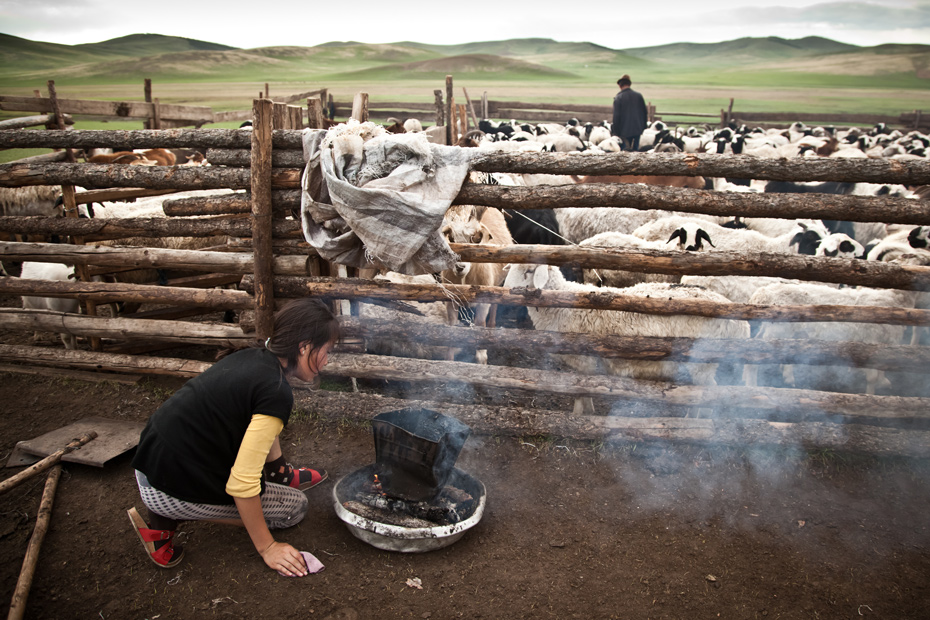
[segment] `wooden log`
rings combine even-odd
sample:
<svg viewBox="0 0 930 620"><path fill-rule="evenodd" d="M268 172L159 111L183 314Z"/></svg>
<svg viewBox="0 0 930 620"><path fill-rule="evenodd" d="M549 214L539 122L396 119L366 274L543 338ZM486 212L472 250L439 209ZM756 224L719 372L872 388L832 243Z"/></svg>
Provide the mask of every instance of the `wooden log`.
<svg viewBox="0 0 930 620"><path fill-rule="evenodd" d="M171 129L167 130L83 130L38 132L30 130L15 130L0 132L0 148L112 148L116 150L131 150L140 148L250 148L251 137L249 130L229 129ZM280 149L302 149L301 132L293 130L275 130L273 134L273 147Z"/></svg>
<svg viewBox="0 0 930 620"><path fill-rule="evenodd" d="M893 183L912 185L930 184L930 163L923 161L905 161L885 159L803 158L777 159L764 159L745 156L681 153L607 153L594 156L582 153L542 153L481 151L472 162L472 169L485 172L597 175L659 175L746 178L791 181L827 181Z"/></svg>
<svg viewBox="0 0 930 620"><path fill-rule="evenodd" d="M41 163L62 162L67 160L67 153L64 151L56 151L52 152L18 159L9 163L23 163L27 164L34 163Z"/></svg>
<svg viewBox="0 0 930 620"><path fill-rule="evenodd" d="M40 550L49 526L54 499L61 473L61 465L55 465L47 478L39 508L35 528L28 544L22 568L12 598L8 615L8 620L22 620L25 615L27 601L38 562Z"/></svg>
<svg viewBox="0 0 930 620"><path fill-rule="evenodd" d="M218 325L198 322L189 322L131 318L94 317L43 310L25 310L10 308L0 308L0 324L6 329L22 331L45 331L70 333L89 338L106 338L119 340L140 339L189 345L217 346L221 348L246 346L252 339L244 335L237 326Z"/></svg>
<svg viewBox="0 0 930 620"><path fill-rule="evenodd" d="M199 219L133 218L107 220L82 218L77 220L46 218L22 217L0 217L0 231L21 234L34 234L83 235L88 242L129 237L203 237L229 235L239 237L251 237L251 226L248 220L240 217ZM299 222L291 220L278 220L273 223L276 238L303 238Z"/></svg>
<svg viewBox="0 0 930 620"><path fill-rule="evenodd" d="M11 364L0 364L0 372L7 372L47 377L96 383L109 382L127 385L137 385L143 378L139 375L123 375L74 370L53 368L30 367Z"/></svg>
<svg viewBox="0 0 930 620"><path fill-rule="evenodd" d="M57 282L38 280L28 280L10 277L0 277L0 292L16 295L27 295L49 297L63 297L107 303L123 301L133 302L205 307L223 309L249 309L253 307L252 296L245 292L237 290L166 287L116 283Z"/></svg>
<svg viewBox="0 0 930 620"><path fill-rule="evenodd" d="M319 101L320 94L326 91L318 89L315 90L304 92L287 96L280 99L283 103L293 103L293 102L305 100L311 97Z"/></svg>
<svg viewBox="0 0 930 620"><path fill-rule="evenodd" d="M369 120L368 107L368 93L360 92L354 96L351 114L351 118L352 118L361 122L365 122Z"/></svg>
<svg viewBox="0 0 930 620"><path fill-rule="evenodd" d="M243 149L208 149L206 153L206 159L213 165L241 167L249 167L251 151ZM272 154L272 166L278 168L298 168L302 169L305 165L302 152L297 150L275 150Z"/></svg>
<svg viewBox="0 0 930 620"><path fill-rule="evenodd" d="M272 263L273 259L272 238L272 200L271 195L272 151L271 134L273 127L273 105L268 100L254 100L253 105L253 114L254 122L252 134L251 165L251 202L252 240L254 256L254 302L256 330L262 341L272 335L274 324L274 304Z"/></svg>
<svg viewBox="0 0 930 620"><path fill-rule="evenodd" d="M135 188L185 190L214 189L249 189L249 171L215 166L203 167L169 166L136 166L119 164L6 164L0 165L0 186L14 187L18 186L60 184L73 184L91 188L131 187ZM279 169L273 173L272 184L274 188L283 189L299 188L301 170Z"/></svg>
<svg viewBox="0 0 930 620"><path fill-rule="evenodd" d="M463 86L463 93L466 99L467 104L469 112L471 116L472 122L474 127L477 128L478 124L478 121L473 104L466 90Z"/></svg>
<svg viewBox="0 0 930 620"><path fill-rule="evenodd" d="M797 322L802 321L826 321L880 323L907 325L930 325L930 311L889 307L821 305L811 306L769 306L735 303L720 303L701 300L668 300L611 294L603 292L575 293L564 291L458 285L445 285L441 287L432 285L402 284L367 280L277 276L274 280L275 297L292 298L316 295L332 299L361 299L369 298L412 300L420 302L433 301L446 301L452 296L461 302L502 304L540 307L593 308L663 315L680 314L716 318ZM240 287L246 291L253 290L252 277L243 276Z"/></svg>
<svg viewBox="0 0 930 620"><path fill-rule="evenodd" d="M161 106L158 98L154 98L152 105L152 129L156 130L160 130L163 124L162 117L162 106ZM183 122L189 122L186 120L182 121Z"/></svg>
<svg viewBox="0 0 930 620"><path fill-rule="evenodd" d="M312 129L320 129L324 128L323 120L324 118L322 102L317 98L307 98L308 118L308 127Z"/></svg>
<svg viewBox="0 0 930 620"><path fill-rule="evenodd" d="M574 185L522 187L495 185L465 184L454 200L454 204L482 205L508 209L559 208L630 207L640 209L658 209L725 216L795 219L800 218L844 220L925 225L930 224L930 212L922 201L900 198L819 194L769 194L726 192L618 183L586 183Z"/></svg>
<svg viewBox="0 0 930 620"><path fill-rule="evenodd" d="M435 120L435 126L444 126L444 117L445 119L442 91L437 88L434 92Z"/></svg>
<svg viewBox="0 0 930 620"><path fill-rule="evenodd" d="M345 316L341 321L342 337L374 338L415 341L423 345L543 351L550 354L572 354L645 361L672 361L701 363L741 362L755 364L785 364L836 365L904 372L927 372L930 368L930 348L905 345L874 345L861 343L806 340L781 340L637 337L511 329L495 329L475 327L454 327L424 323L420 321L392 321Z"/></svg>
<svg viewBox="0 0 930 620"><path fill-rule="evenodd" d="M165 195L169 195L177 192L171 189L157 190L152 190L141 188L126 188L124 189L115 189L93 190L76 193L75 197L77 204L86 204L110 201L126 201L141 197L149 197Z"/></svg>
<svg viewBox="0 0 930 620"><path fill-rule="evenodd" d="M167 216L207 216L251 213L251 198L249 193L245 192L231 194L216 196L205 196L166 200L162 205L163 210ZM275 213L289 215L292 210L300 207L300 190L272 190L272 206Z"/></svg>
<svg viewBox="0 0 930 620"><path fill-rule="evenodd" d="M53 467L58 464L63 456L70 453L91 441L97 437L97 433L92 431L72 441L62 448L14 475L0 483L0 495L4 494L17 486L23 482Z"/></svg>
<svg viewBox="0 0 930 620"><path fill-rule="evenodd" d="M212 363L174 358L166 358L72 350L51 349L46 347L31 347L0 344L0 361L56 367L81 368L92 370L105 370L117 372L128 372L147 375L161 375L183 377L195 377L210 367Z"/></svg>
<svg viewBox="0 0 930 620"><path fill-rule="evenodd" d="M457 139L455 132L454 106L453 87L453 79L452 75L447 75L445 79L446 90L445 95L445 118L447 119L446 128L446 145L453 145Z"/></svg>
<svg viewBox="0 0 930 620"><path fill-rule="evenodd" d="M930 290L930 267L858 260L775 253L701 252L703 253L619 248L583 248L575 246L549 246L535 245L493 246L469 244L451 244L452 249L465 261L519 264L575 265L593 269L616 269L645 273L661 273L671 275L744 275L781 277L801 280L908 290Z"/></svg>
<svg viewBox="0 0 930 620"><path fill-rule="evenodd" d="M251 110L239 110L235 111L214 112L214 122L217 123L251 120Z"/></svg>
<svg viewBox="0 0 930 620"><path fill-rule="evenodd" d="M580 397L586 396L615 398L619 400L658 402L669 405L701 408L716 403L725 403L727 408L746 408L761 412L800 413L813 410L825 415L920 420L930 419L930 399L863 395L780 388L753 388L737 386L703 386L681 385L607 376L429 360L420 360L383 356L334 353L321 374L325 376L347 377L419 383L426 382L460 383L505 389L529 390Z"/></svg>
<svg viewBox="0 0 930 620"><path fill-rule="evenodd" d="M925 458L930 452L930 432L889 428L859 424L838 424L826 422L772 422L762 419L704 419L673 417L576 416L557 411L475 404L462 405L431 401L412 401L373 394L302 390L295 394L299 405L309 410L318 411L334 420L340 415L367 423L372 411L390 411L409 407L433 410L456 418L469 426L476 435L525 437L530 436L552 437L611 443L678 442L702 445L725 445L743 449L753 446L783 446L792 448L825 449L841 452Z"/></svg>
<svg viewBox="0 0 930 620"><path fill-rule="evenodd" d="M14 118L0 121L0 130L13 130L46 125L54 121L57 117L53 114L45 114L32 116ZM64 113L62 116L66 124L73 125L74 121L72 116Z"/></svg>
<svg viewBox="0 0 930 620"><path fill-rule="evenodd" d="M278 102L271 102L271 111L270 111L273 129L290 129L288 113L286 104ZM255 112L255 105L257 105L257 101L253 101L253 122L254 124ZM253 135L253 145L254 143L254 133Z"/></svg>
<svg viewBox="0 0 930 620"><path fill-rule="evenodd" d="M144 100L148 103L152 103L152 83L150 78L144 78ZM147 118L143 124L143 128L149 130L159 128L154 126L152 118Z"/></svg>
<svg viewBox="0 0 930 620"><path fill-rule="evenodd" d="M61 99L60 103L62 112L77 115L86 115L145 119L150 118L152 110L151 104L143 102L112 102L108 101ZM214 122L212 109L204 106L172 105L162 105L160 111L162 118L187 121ZM0 110L47 112L51 112L51 101L45 98L5 96L0 95Z"/></svg>
<svg viewBox="0 0 930 620"><path fill-rule="evenodd" d="M491 109L492 116L496 118L500 116L499 109L504 108L511 108L525 110L536 110L574 113L591 113L601 115L605 118L611 118L612 112L612 107L608 105L568 104L556 104L536 102L526 102L489 100L488 104ZM549 115L550 120L553 115Z"/></svg>

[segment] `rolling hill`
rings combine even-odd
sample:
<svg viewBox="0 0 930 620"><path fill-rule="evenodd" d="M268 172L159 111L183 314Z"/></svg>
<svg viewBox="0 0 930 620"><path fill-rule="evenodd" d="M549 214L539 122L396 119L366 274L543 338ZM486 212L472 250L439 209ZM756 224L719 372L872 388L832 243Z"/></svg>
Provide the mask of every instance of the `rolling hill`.
<svg viewBox="0 0 930 620"><path fill-rule="evenodd" d="M613 84L618 73L635 73L653 82L678 85L690 83L712 85L751 83L787 84L793 79L808 85L841 83L845 87L879 83L885 87L917 88L927 85L926 77L930 62L930 45L889 45L858 47L815 36L792 40L777 37L743 38L712 44L683 43L617 50L586 42L562 42L541 38L514 39L451 45L433 45L406 41L389 44L372 44L334 41L311 47L287 46L241 49L197 40L151 34L136 34L92 44L71 46L36 41L0 34L0 85L25 85L52 78L66 83L127 83L147 76L162 81L244 81L257 80L310 81L430 79L450 73L490 80L573 80Z"/></svg>

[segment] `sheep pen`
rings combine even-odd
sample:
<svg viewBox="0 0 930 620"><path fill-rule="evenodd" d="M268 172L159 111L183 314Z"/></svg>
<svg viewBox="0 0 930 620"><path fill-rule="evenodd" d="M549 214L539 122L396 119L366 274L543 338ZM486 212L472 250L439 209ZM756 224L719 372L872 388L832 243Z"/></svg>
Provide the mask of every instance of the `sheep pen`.
<svg viewBox="0 0 930 620"><path fill-rule="evenodd" d="M307 522L289 533L330 568L296 596L269 602L229 585L231 579L270 591L281 583L248 563L216 565L216 554L245 555L247 542L232 537L214 549L216 526L191 527L186 562L169 575L147 566L125 531L124 503L134 494L128 462L71 478L59 493L64 521L49 541L71 569L38 576L36 617L61 615L68 608L106 617L167 614L171 608L245 615L312 613L321 617L480 617L595 617L683 616L715 609L770 615L882 612L900 617L918 617L926 596L927 532L919 511L926 504L927 394L911 382L904 392L861 393L743 385L738 378L743 364L845 365L876 369L892 378L921 373L929 359L924 346L803 340L729 339L533 331L518 310L528 306L786 325L831 321L885 324L909 330L928 321L919 307L762 306L697 299L636 298L618 293L436 284L424 279L342 277L306 243L293 213L299 202L300 131L276 129L255 134L234 130L111 132L48 131L26 138L51 146L140 148L203 147L214 165L201 169L76 164L0 165L0 185L43 181L81 186L78 202L113 188L225 192L214 196L165 197L163 211L184 210L185 216L77 219L2 218L3 234L52 234L82 238L83 244L2 242L4 261L58 262L87 267L87 275L133 268L192 272L160 284L0 281L3 369L0 396L11 404L0 422L4 446L86 416L86 405L144 422L157 400L208 365L217 349L260 337L276 304L308 294L322 295L346 310L343 339L324 374L324 390L297 390L298 415L285 432L289 458L326 462L338 476L370 457L368 420L374 411L420 405L455 416L477 431L458 463L484 480L495 503L493 519L449 550L412 558L374 554L348 537L325 498L313 495ZM858 285L918 292L928 289L929 267L907 264L771 253L701 252L635 247L453 244L463 262L548 265L684 277L776 277L848 287ZM926 211L902 199L831 195L812 201L789 196L603 184L522 186L464 185L455 203L514 210L555 208L641 208L726 218L730 216L845 219L851 210L864 220L914 226L930 224ZM713 178L749 176L927 184L930 170L922 163L767 161L764 172L733 155L516 153L486 152L473 160L474 169L501 174L685 174ZM570 371L557 355L716 365L717 384L651 381ZM463 304L498 304L498 329L427 322L413 309L450 300ZM433 348L487 349L488 365L475 364L467 353L455 361L392 357L365 352L365 343L406 341ZM49 315L15 308L26 293L92 301L98 314ZM129 386L64 380L68 399L51 393L47 371L115 377L131 372L148 380ZM220 233L227 243L202 249L120 246L119 238L208 238ZM26 344L36 326L89 338L74 350ZM0 550L13 556L24 535L12 514L0 514ZM120 301L146 304L137 316L111 315L104 304ZM356 303L408 314L407 322L353 310ZM596 412L571 415L576 397L592 397ZM85 543L84 530L121 542L110 546ZM240 153L237 166L208 155L211 150ZM172 579L153 600L147 579ZM102 484L118 499L92 506ZM525 567L545 565L558 568L527 577ZM235 310L239 325L222 323L224 310ZM876 474L873 459L896 456ZM423 591L404 585L412 577L422 578ZM215 288L231 279L237 288Z"/></svg>

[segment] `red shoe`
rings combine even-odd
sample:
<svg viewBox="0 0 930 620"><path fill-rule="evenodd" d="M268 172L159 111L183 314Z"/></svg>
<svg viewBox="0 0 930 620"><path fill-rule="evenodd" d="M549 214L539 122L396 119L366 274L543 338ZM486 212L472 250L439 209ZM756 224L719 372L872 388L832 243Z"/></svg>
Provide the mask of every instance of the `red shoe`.
<svg viewBox="0 0 930 620"><path fill-rule="evenodd" d="M134 507L127 511L133 527L140 539L149 557L154 563L163 568L170 568L178 564L183 559L183 548L179 546L175 547L172 542L176 530L151 530ZM158 542L164 542L157 546Z"/></svg>
<svg viewBox="0 0 930 620"><path fill-rule="evenodd" d="M308 468L295 468L288 463L277 471L273 471L265 470L265 477L267 481L287 486L298 489L302 491L313 487L327 479L329 474L324 470L315 470Z"/></svg>

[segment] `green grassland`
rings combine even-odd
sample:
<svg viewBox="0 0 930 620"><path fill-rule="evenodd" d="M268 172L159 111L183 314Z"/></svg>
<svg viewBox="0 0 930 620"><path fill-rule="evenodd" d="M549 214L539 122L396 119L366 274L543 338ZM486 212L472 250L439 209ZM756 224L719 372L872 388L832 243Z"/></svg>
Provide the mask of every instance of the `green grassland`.
<svg viewBox="0 0 930 620"><path fill-rule="evenodd" d="M273 98L326 87L338 102L349 102L357 92L367 92L373 107L380 101L433 102L433 90L445 88L445 75L453 75L458 99L464 86L475 101L485 92L494 100L608 105L616 92L616 78L625 72L633 76L635 88L661 111L717 113L735 99L734 110L749 112L873 113L894 115L926 107L930 90L930 45L853 46L819 37L791 40L774 37L738 39L714 44L678 44L619 50L584 42L559 42L548 39L521 39L442 46L407 42L380 45L338 41L312 47L287 46L244 49L162 35L132 35L94 44L67 46L0 35L0 94L32 96L34 89L45 93L47 80L55 80L60 98L142 101L144 77L153 80L153 94L163 103L209 106L217 111L247 109L267 82ZM102 128L85 119L78 119L79 128ZM0 112L0 119L17 114ZM116 129L117 122L101 125Z"/></svg>

